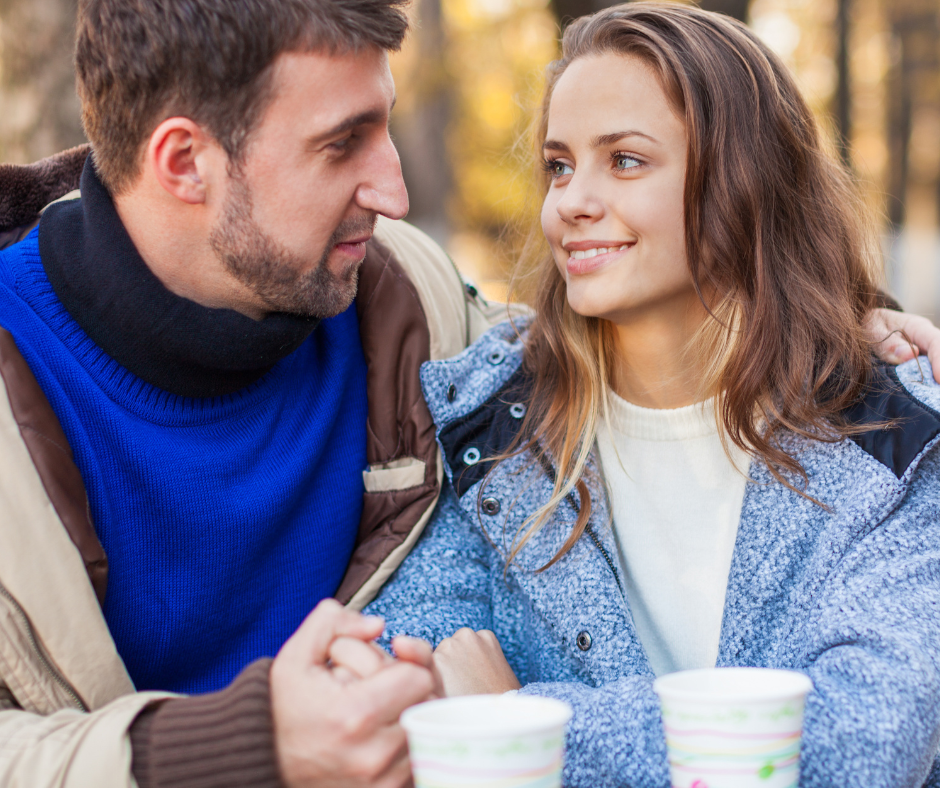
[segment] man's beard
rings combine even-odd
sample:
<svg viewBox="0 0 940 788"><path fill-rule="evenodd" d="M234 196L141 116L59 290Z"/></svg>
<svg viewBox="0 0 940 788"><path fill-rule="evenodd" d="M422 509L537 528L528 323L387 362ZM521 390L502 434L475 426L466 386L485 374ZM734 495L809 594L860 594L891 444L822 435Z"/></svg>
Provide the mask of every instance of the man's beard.
<svg viewBox="0 0 940 788"><path fill-rule="evenodd" d="M350 265L337 275L330 271L328 264L329 254L337 243L371 234L377 220L374 214L341 223L332 234L315 268L304 271L308 264L264 233L253 218L251 194L247 184L241 178L233 177L221 219L211 232L209 240L211 246L228 271L260 298L270 311L288 313L307 317L328 318L345 311L356 297L359 264Z"/></svg>

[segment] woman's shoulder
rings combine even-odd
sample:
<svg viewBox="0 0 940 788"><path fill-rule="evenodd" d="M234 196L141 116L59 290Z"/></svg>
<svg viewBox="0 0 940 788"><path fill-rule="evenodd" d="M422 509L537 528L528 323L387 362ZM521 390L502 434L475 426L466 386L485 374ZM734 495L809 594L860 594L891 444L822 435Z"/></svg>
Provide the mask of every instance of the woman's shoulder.
<svg viewBox="0 0 940 788"><path fill-rule="evenodd" d="M523 316L507 320L491 328L461 353L449 359L426 362L421 369L421 381L426 400L436 423L440 425L475 411L508 387L515 389L525 388L523 366L525 345L532 317ZM517 392L516 399L521 399Z"/></svg>
<svg viewBox="0 0 940 788"><path fill-rule="evenodd" d="M908 393L911 397L940 414L940 386L935 379L931 363L926 356L920 356L896 367L882 367L889 376L893 373L895 379Z"/></svg>
<svg viewBox="0 0 940 788"><path fill-rule="evenodd" d="M927 452L935 446L940 435L940 386L935 382L931 365L927 357L920 357L898 366L877 365L863 397L845 413L849 423L864 430L852 436L852 441L867 454L892 471L898 479L909 478Z"/></svg>

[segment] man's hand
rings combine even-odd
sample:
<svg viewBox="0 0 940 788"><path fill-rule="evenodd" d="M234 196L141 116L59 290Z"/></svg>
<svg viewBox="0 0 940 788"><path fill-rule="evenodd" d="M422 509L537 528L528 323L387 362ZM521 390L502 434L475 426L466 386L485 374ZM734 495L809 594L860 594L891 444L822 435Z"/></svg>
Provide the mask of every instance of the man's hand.
<svg viewBox="0 0 940 788"><path fill-rule="evenodd" d="M870 341L874 344L874 349L879 358L890 364L900 364L922 353L927 355L933 368L934 378L940 383L940 330L926 318L916 315L883 309L876 309L869 313L865 323Z"/></svg>
<svg viewBox="0 0 940 788"><path fill-rule="evenodd" d="M339 637L331 646L329 656L334 675L346 683L371 676L390 664L394 664L395 660L375 644L348 637ZM397 659L418 665L430 671L434 681L433 698L441 698L445 696L441 678L435 666L433 654L430 644L421 639L404 636L396 636L392 641L392 647Z"/></svg>
<svg viewBox="0 0 940 788"><path fill-rule="evenodd" d="M380 618L367 617L345 610L334 600L325 600L315 609L282 648L271 666L270 683L276 749L281 775L288 788L355 788L395 788L412 785L405 734L397 721L403 709L432 697L436 684L430 669L414 662L393 660L370 643L382 633L384 623ZM368 675L361 679L353 669L331 665L331 649L336 649L340 658L353 660ZM366 668L361 663L363 653L360 646L368 650Z"/></svg>
<svg viewBox="0 0 940 788"><path fill-rule="evenodd" d="M468 628L462 628L449 638L443 640L434 653L434 662L442 678L446 696L482 694L497 694L520 688L520 683L506 660L496 635L488 630L474 631Z"/></svg>

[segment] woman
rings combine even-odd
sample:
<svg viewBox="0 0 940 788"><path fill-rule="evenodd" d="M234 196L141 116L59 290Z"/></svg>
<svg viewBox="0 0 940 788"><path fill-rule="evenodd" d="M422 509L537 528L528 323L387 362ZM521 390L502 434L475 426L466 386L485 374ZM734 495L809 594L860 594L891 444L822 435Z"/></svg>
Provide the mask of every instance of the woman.
<svg viewBox="0 0 940 788"><path fill-rule="evenodd" d="M940 468L940 392L923 360L888 369L875 363L860 323L874 303L874 247L845 174L822 150L815 122L785 68L744 26L688 6L635 3L577 20L565 33L562 58L551 68L539 134L546 176L542 226L550 251L532 267L537 317L495 329L458 358L424 365L423 380L452 484L421 541L367 612L385 615L388 633L423 636L439 647L435 657L449 693L511 691L566 699L576 710L568 735L566 786L668 786L665 745L652 683L654 675L685 668L744 665L804 670L815 683L806 710L801 786L922 785L934 769L940 735Z"/></svg>

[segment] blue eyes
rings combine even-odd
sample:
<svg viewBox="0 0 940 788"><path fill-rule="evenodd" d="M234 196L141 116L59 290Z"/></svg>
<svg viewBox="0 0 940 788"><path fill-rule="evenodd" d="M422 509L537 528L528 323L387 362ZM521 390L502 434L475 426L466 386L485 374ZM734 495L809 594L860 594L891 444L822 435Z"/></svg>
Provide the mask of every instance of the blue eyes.
<svg viewBox="0 0 940 788"><path fill-rule="evenodd" d="M634 156L623 153L613 153L610 158L612 168L618 172L623 172L635 169L641 166L644 163ZM543 162L543 167L553 180L574 174L574 168L560 160L556 159L548 159Z"/></svg>

